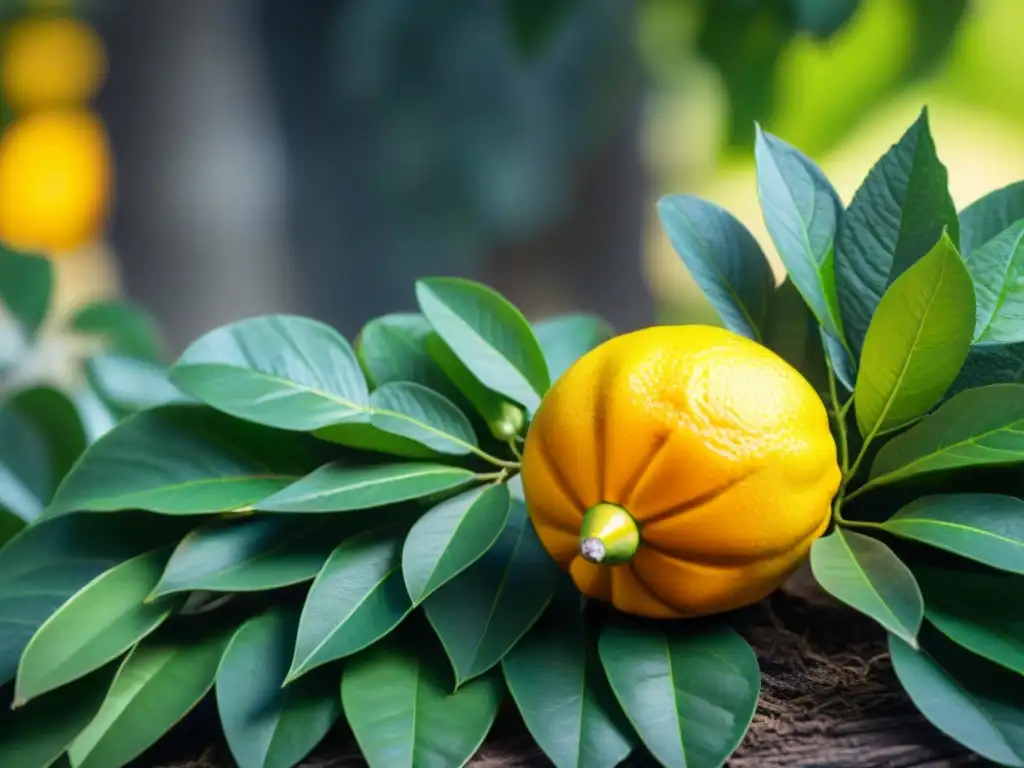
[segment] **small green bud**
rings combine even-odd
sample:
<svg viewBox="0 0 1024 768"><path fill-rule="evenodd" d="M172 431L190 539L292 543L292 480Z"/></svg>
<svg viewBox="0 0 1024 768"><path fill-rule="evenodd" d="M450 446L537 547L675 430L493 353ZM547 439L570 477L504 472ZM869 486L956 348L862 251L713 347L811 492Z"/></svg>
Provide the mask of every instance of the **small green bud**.
<svg viewBox="0 0 1024 768"><path fill-rule="evenodd" d="M520 407L506 400L502 402L497 417L491 420L488 425L492 435L497 439L503 442L507 442L519 435L525 424L525 414Z"/></svg>

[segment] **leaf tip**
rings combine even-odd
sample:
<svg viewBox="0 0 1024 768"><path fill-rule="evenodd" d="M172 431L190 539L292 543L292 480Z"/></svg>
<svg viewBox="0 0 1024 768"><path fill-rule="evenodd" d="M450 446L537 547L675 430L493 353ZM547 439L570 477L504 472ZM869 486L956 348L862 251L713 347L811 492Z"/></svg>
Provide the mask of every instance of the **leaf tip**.
<svg viewBox="0 0 1024 768"><path fill-rule="evenodd" d="M22 696L16 696L9 707L12 711L17 709L23 706L28 703L28 699Z"/></svg>

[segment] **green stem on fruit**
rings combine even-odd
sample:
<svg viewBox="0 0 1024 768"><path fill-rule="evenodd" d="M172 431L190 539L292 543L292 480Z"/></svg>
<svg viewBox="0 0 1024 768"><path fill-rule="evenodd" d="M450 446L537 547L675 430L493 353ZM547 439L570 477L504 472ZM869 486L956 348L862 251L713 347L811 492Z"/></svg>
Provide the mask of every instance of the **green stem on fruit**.
<svg viewBox="0 0 1024 768"><path fill-rule="evenodd" d="M580 531L580 554L588 562L601 565L618 565L628 562L636 552L640 543L640 528L632 516L621 506L604 501L589 508L584 515Z"/></svg>

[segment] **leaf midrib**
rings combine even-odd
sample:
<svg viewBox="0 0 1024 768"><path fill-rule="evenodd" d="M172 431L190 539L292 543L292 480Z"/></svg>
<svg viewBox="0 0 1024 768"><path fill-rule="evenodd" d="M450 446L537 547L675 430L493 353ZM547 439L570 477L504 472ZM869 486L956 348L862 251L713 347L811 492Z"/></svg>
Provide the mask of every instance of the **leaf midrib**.
<svg viewBox="0 0 1024 768"><path fill-rule="evenodd" d="M908 517L900 519L893 518L882 524L884 528L892 530L917 525L925 527L932 525L939 527L952 529L987 537L1017 547L1024 548L1024 541L1007 537L984 529L972 527L964 524L919 517Z"/></svg>
<svg viewBox="0 0 1024 768"><path fill-rule="evenodd" d="M896 625L900 627L906 632L909 637L913 638L913 634L908 631L909 628L898 618L876 587L866 571L859 561L844 533L838 532L840 540L850 556L852 562L863 578L866 584L885 610L891 617ZM907 643L913 647L914 643Z"/></svg>

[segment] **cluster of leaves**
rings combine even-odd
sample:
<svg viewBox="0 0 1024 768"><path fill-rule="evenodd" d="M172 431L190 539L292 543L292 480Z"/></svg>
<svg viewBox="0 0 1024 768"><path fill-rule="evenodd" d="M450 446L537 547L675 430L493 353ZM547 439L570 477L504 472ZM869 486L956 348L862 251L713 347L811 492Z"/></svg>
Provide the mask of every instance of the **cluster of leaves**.
<svg viewBox="0 0 1024 768"><path fill-rule="evenodd" d="M824 589L885 627L897 677L925 717L956 740L998 764L1024 767L1024 624L1021 619L1024 584L1024 508L1019 477L1024 450L1024 181L991 192L958 213L948 192L946 168L939 162L925 109L905 134L879 159L846 207L820 169L796 148L758 128L755 149L759 198L769 235L788 274L778 287L758 244L742 224L719 206L688 196L669 196L659 202L661 218L675 247L728 328L771 346L807 376L829 404L843 477L834 504L832 530L812 546L812 572Z"/></svg>
<svg viewBox="0 0 1024 768"><path fill-rule="evenodd" d="M755 713L760 673L751 647L725 622L675 624L634 621L586 603L539 543L523 502L518 459L530 418L554 378L613 332L597 317L573 313L530 324L508 301L484 285L439 277L416 283L419 312L381 316L366 324L353 345L322 322L288 315L256 316L214 330L195 341L165 373L175 395L139 408L90 445L69 470L39 518L0 549L0 674L12 708L0 717L0 764L7 768L43 768L65 758L76 768L120 768L148 749L206 698L213 699L228 746L240 768L288 768L300 762L342 718L371 766L462 766L476 752L504 707L519 714L541 749L560 767L612 767L640 748L666 766L718 766L735 749Z"/></svg>

